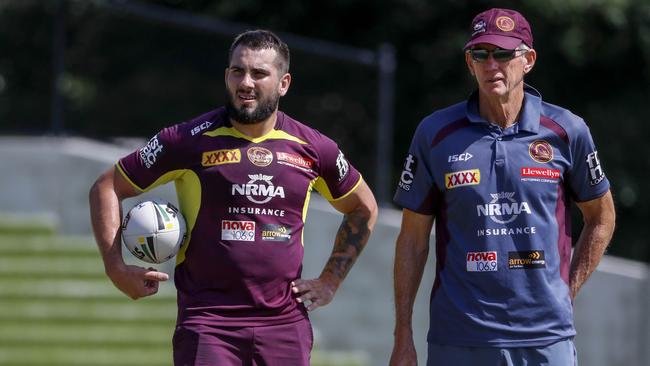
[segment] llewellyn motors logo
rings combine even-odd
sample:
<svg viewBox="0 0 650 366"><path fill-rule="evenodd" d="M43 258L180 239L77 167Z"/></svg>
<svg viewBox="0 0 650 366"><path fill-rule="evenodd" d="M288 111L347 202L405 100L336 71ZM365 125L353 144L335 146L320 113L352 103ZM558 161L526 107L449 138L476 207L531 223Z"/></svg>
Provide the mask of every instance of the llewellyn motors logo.
<svg viewBox="0 0 650 366"><path fill-rule="evenodd" d="M276 152L276 157L279 164L290 166L306 171L311 171L314 165L314 161L310 159L297 154L290 153L284 152Z"/></svg>
<svg viewBox="0 0 650 366"><path fill-rule="evenodd" d="M555 179L560 179L560 169L541 168L529 167L525 167L521 169L521 176L524 177L542 178Z"/></svg>
<svg viewBox="0 0 650 366"><path fill-rule="evenodd" d="M558 183L561 177L561 171L558 169L547 168L529 167L522 167L520 171L521 181L528 182L537 182L554 183Z"/></svg>

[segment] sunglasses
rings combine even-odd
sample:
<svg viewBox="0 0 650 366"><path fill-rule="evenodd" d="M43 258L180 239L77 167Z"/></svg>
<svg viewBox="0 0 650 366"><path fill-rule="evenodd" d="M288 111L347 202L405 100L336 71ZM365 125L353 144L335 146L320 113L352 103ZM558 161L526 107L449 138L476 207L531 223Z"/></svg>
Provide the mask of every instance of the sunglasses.
<svg viewBox="0 0 650 366"><path fill-rule="evenodd" d="M484 62L488 60L490 54L492 54L493 59L498 62L506 62L511 60L516 57L524 54L528 52L528 50L522 49L516 49L512 50L497 48L493 50L482 49L480 48L475 48L468 51L470 54L472 59L477 62ZM521 54L517 54L518 52L522 52Z"/></svg>

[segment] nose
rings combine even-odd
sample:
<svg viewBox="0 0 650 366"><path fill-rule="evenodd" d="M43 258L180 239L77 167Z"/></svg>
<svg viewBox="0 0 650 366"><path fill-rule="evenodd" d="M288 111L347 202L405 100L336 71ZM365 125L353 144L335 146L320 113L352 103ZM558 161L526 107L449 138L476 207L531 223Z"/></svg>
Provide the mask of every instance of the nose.
<svg viewBox="0 0 650 366"><path fill-rule="evenodd" d="M254 88L254 81L250 73L245 73L242 78L240 84L241 87L248 88Z"/></svg>
<svg viewBox="0 0 650 366"><path fill-rule="evenodd" d="M499 63L495 60L492 53L490 53L488 57L488 59L483 62L485 68L488 69L495 69L499 67Z"/></svg>

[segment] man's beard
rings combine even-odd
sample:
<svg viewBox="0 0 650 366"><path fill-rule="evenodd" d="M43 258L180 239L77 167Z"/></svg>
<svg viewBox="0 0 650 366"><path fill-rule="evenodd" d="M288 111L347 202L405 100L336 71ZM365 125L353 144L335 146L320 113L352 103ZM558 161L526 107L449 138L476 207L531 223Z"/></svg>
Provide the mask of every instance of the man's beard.
<svg viewBox="0 0 650 366"><path fill-rule="evenodd" d="M239 109L236 108L234 103L235 97L227 88L226 90L226 101L225 106L229 118L241 124L256 124L264 121L269 118L278 106L280 97L279 93L275 93L267 98L262 98L258 99L258 106L253 109L247 108L243 106Z"/></svg>

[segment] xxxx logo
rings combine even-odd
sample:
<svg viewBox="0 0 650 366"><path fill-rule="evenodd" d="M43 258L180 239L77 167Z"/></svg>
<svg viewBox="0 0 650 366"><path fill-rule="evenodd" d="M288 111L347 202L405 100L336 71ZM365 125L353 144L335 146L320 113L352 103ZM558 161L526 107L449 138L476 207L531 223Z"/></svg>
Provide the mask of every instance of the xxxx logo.
<svg viewBox="0 0 650 366"><path fill-rule="evenodd" d="M241 153L239 149L235 149L233 150L219 150L204 152L202 156L202 165L207 167L208 166L215 166L224 164L239 163L241 160Z"/></svg>
<svg viewBox="0 0 650 366"><path fill-rule="evenodd" d="M464 186L477 185L480 183L480 171L477 169L473 169L471 170L467 170L450 173L445 174L445 185L447 189L450 189Z"/></svg>

